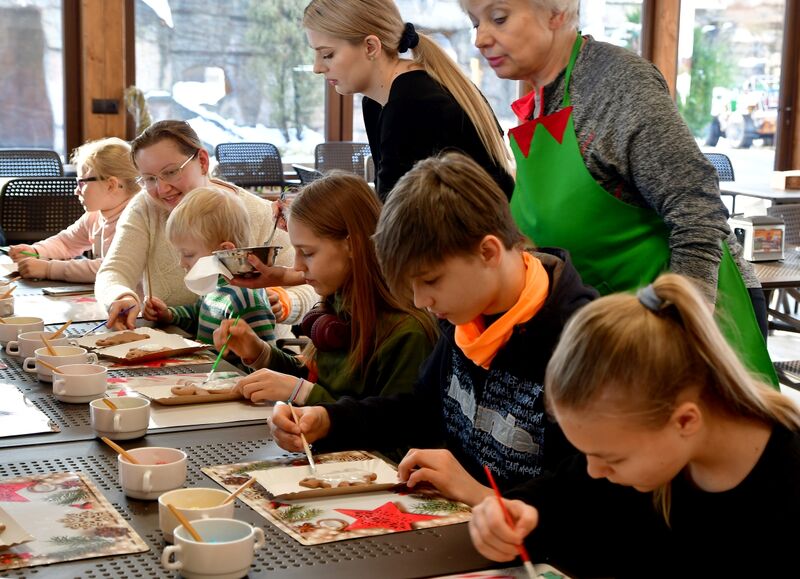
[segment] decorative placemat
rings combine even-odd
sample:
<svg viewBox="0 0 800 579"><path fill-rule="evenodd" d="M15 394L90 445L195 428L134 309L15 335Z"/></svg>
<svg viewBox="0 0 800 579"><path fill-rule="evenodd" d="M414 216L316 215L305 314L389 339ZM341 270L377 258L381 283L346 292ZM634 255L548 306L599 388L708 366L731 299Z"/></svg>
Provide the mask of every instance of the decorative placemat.
<svg viewBox="0 0 800 579"><path fill-rule="evenodd" d="M523 566L517 566L508 568L478 571L437 577L433 579L529 579L529 574ZM557 569L546 564L535 564L536 579L571 579Z"/></svg>
<svg viewBox="0 0 800 579"><path fill-rule="evenodd" d="M408 489L400 484L396 489L303 500L271 500L269 494L258 482L238 496L242 500L273 524L303 545L314 545L338 541L455 524L468 521L471 517L471 509L464 504L446 499L433 489ZM279 467L307 464L307 458L303 457L288 458L206 467L202 469L205 474L227 489L232 491L251 478L249 472ZM314 455L317 465L336 462L371 461L380 458L363 450Z"/></svg>
<svg viewBox="0 0 800 579"><path fill-rule="evenodd" d="M140 363L120 363L107 358L100 358L98 364L102 365L111 370L122 370L146 368L162 368L176 366L210 364L214 362L217 355L207 350L202 350L189 354L158 359Z"/></svg>
<svg viewBox="0 0 800 579"><path fill-rule="evenodd" d="M7 437L60 431L59 426L53 422L40 410L15 386L11 384L0 383L0 400L2 400L2 409L0 409L0 438Z"/></svg>
<svg viewBox="0 0 800 579"><path fill-rule="evenodd" d="M227 402L204 403L203 397L198 396L197 404L173 405L164 405L153 402L150 407L150 420L149 429L212 424L233 423L257 420L265 420L271 416L273 404L255 404L243 399ZM180 381L191 380L202 381L208 374L166 374L164 375L138 376L120 376L109 378L109 397L132 395L148 397L149 392L168 390ZM220 379L238 377L238 372L215 372L214 377Z"/></svg>
<svg viewBox="0 0 800 579"><path fill-rule="evenodd" d="M14 303L14 311L16 316L31 316L43 318L45 324L62 324L69 320L77 322L99 321L107 318L107 313L104 307L98 303L93 295L49 296L38 293L37 294L16 296Z"/></svg>
<svg viewBox="0 0 800 579"><path fill-rule="evenodd" d="M0 501L5 511L19 523L29 534L35 536L34 540L0 552L0 571L60 562L122 554L137 553L148 551L147 545L83 473L62 472L0 480Z"/></svg>

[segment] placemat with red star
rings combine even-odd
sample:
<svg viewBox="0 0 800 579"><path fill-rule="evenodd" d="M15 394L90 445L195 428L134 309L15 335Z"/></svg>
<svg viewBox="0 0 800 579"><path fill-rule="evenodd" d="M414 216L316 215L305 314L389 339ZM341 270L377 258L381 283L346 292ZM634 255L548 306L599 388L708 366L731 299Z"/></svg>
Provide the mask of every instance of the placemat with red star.
<svg viewBox="0 0 800 579"><path fill-rule="evenodd" d="M471 509L464 504L446 499L432 488L386 490L330 497L288 501L273 500L257 482L238 497L270 522L302 544L312 545L467 522L471 516ZM227 489L233 491L250 478L247 472L285 466L307 464L305 455L287 458L207 467L202 469L205 474ZM364 451L347 451L315 455L316 464L382 459L377 455Z"/></svg>
<svg viewBox="0 0 800 579"><path fill-rule="evenodd" d="M0 551L0 571L67 561L148 551L148 546L83 473L62 472L0 480L0 507L20 525L34 540Z"/></svg>

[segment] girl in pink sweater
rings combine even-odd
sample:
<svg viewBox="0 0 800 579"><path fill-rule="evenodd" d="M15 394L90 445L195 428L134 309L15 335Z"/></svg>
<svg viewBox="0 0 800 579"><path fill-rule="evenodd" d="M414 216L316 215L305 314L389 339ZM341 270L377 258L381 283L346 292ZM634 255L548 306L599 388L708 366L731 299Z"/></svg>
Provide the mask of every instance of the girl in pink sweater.
<svg viewBox="0 0 800 579"><path fill-rule="evenodd" d="M87 212L65 230L45 240L29 245L22 244L11 246L9 254L17 264L21 277L77 282L94 282L103 257L111 244L119 217L128 203L141 188L136 181L139 174L131 160L129 143L114 137L86 143L74 151L71 161L77 168L78 175L76 193ZM92 259L74 259L91 249ZM35 253L38 257L26 255Z"/></svg>

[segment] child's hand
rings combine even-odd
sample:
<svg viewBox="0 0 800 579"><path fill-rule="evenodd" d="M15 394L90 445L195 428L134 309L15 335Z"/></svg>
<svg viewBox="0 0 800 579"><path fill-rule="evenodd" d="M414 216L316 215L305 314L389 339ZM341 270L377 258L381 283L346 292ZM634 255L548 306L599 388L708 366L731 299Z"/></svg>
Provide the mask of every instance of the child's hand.
<svg viewBox="0 0 800 579"><path fill-rule="evenodd" d="M230 334L231 337L225 352L232 351L237 355L246 363L255 361L262 353L266 345L255 333L248 324L243 322L234 325L236 319L224 319L218 329L213 332L214 347L219 352Z"/></svg>
<svg viewBox="0 0 800 579"><path fill-rule="evenodd" d="M495 496L489 496L472 509L472 518L469 523L470 536L474 546L481 554L491 560L504 562L513 560L518 554L517 546L522 544L525 538L538 524L539 515L537 509L521 501L501 499L514 522L513 528L509 526Z"/></svg>
<svg viewBox="0 0 800 579"><path fill-rule="evenodd" d="M297 381L297 377L280 373L267 369L262 369L240 379L237 383L236 389L240 391L244 397L254 402L267 401L276 401L288 399L292 392Z"/></svg>
<svg viewBox="0 0 800 579"><path fill-rule="evenodd" d="M412 488L417 484L424 481L431 483L445 496L451 499L460 501L470 506L478 504L486 497L492 495L492 490L482 485L470 475L466 471L449 450L441 449L411 449L398 465L398 479L406 482L407 486Z"/></svg>
<svg viewBox="0 0 800 579"><path fill-rule="evenodd" d="M22 256L22 260L18 262L18 270L21 277L27 279L46 279L48 270L48 260L26 257Z"/></svg>
<svg viewBox="0 0 800 579"><path fill-rule="evenodd" d="M299 421L299 425L294 422L291 411L286 403L278 402L274 408L270 423L271 434L276 443L282 448L289 451L300 452L304 449L299 433L303 433L308 443L312 443L327 436L330 429L330 420L327 410L318 406L298 407L294 409Z"/></svg>
<svg viewBox="0 0 800 579"><path fill-rule="evenodd" d="M149 297L145 302L144 310L142 315L144 319L164 324L170 324L173 320L173 315L169 310L165 302L159 298L155 297Z"/></svg>
<svg viewBox="0 0 800 579"><path fill-rule="evenodd" d="M303 273L290 268L282 266L269 266L265 264L253 254L249 254L247 257L248 262L260 273L256 276L247 278L241 277L233 277L230 281L231 285L253 289L265 288L275 286L289 286L300 285L306 282Z"/></svg>
<svg viewBox="0 0 800 579"><path fill-rule="evenodd" d="M279 294L275 291L268 288L266 291L267 298L268 298L271 310L277 321L284 319L283 307L281 302L279 298Z"/></svg>
<svg viewBox="0 0 800 579"><path fill-rule="evenodd" d="M129 329L134 329L136 318L140 311L140 306L137 300L132 297L124 297L113 302L109 307L108 316L107 327L113 331ZM127 308L131 308L121 318L120 313Z"/></svg>
<svg viewBox="0 0 800 579"><path fill-rule="evenodd" d="M31 257L30 255L24 255L22 252L37 254L36 250L33 246L24 244L20 244L18 245L11 245L8 254L14 262L18 262Z"/></svg>

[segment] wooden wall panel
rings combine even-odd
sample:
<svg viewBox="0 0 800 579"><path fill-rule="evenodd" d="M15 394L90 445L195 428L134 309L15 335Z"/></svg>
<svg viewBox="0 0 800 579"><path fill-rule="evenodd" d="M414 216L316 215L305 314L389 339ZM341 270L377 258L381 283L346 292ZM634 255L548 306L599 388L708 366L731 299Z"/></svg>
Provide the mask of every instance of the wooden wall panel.
<svg viewBox="0 0 800 579"><path fill-rule="evenodd" d="M652 62L658 67L665 79L674 98L676 94L677 62L678 48L678 35L680 20L680 0L645 0L643 18L643 56Z"/></svg>
<svg viewBox="0 0 800 579"><path fill-rule="evenodd" d="M126 84L125 55L126 38L125 33L126 12L124 0L81 0L80 21L83 62L81 80L83 132L83 141L112 136L125 138L127 121L123 95ZM117 100L119 111L115 114L97 114L92 112L92 103L93 99L108 99Z"/></svg>

